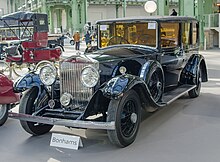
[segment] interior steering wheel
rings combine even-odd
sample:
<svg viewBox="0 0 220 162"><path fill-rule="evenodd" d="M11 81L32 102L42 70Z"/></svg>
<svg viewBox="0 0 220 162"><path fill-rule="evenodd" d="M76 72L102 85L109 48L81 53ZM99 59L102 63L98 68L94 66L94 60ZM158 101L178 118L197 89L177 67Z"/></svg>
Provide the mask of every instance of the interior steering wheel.
<svg viewBox="0 0 220 162"><path fill-rule="evenodd" d="M124 38L120 36L113 36L109 39L108 44L108 45L112 45L123 44L131 44L128 42L129 41Z"/></svg>

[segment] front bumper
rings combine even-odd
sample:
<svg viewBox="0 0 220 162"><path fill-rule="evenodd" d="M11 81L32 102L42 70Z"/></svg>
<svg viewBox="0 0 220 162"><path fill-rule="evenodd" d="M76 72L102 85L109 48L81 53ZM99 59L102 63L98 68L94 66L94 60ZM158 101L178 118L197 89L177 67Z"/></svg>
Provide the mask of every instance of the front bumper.
<svg viewBox="0 0 220 162"><path fill-rule="evenodd" d="M79 128L97 129L111 130L115 130L115 123L114 121L110 122L103 122L91 121L73 120L64 119L54 118L44 117L38 116L34 116L26 114L17 113L11 112L9 112L9 117L16 119L17 119L25 121L41 123L45 124L54 125L59 125L68 127Z"/></svg>

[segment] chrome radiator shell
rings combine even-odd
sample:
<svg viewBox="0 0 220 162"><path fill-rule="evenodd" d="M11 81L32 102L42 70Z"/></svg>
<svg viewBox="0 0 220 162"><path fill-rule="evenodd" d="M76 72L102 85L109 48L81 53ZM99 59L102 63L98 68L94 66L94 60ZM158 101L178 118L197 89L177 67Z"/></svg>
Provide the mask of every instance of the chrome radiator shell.
<svg viewBox="0 0 220 162"><path fill-rule="evenodd" d="M62 94L67 93L71 94L73 98L71 103L71 107L74 108L76 108L85 107L89 101L93 94L93 88L88 88L84 86L81 82L81 73L83 69L84 68L89 65L93 65L92 63L84 62L64 62L60 63L60 96L62 96Z"/></svg>

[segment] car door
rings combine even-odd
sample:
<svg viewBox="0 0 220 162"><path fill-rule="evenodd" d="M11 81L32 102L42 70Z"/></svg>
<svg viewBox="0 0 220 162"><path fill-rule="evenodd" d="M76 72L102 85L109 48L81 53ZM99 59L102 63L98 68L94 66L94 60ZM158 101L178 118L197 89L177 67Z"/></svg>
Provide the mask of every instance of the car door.
<svg viewBox="0 0 220 162"><path fill-rule="evenodd" d="M182 27L180 26L183 25L179 22L162 22L160 28L160 43L162 55L161 58L161 63L164 71L165 77L165 88L176 86L178 85L178 82L180 74L187 61L187 56L183 47L181 39L182 39L181 32Z"/></svg>

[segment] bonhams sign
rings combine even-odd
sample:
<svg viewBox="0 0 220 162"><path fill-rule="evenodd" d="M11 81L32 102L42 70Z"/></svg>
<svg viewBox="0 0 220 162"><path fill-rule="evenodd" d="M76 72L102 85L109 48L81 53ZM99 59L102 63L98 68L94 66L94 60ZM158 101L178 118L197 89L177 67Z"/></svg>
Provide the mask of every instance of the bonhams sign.
<svg viewBox="0 0 220 162"><path fill-rule="evenodd" d="M66 135L53 133L51 138L50 145L50 146L59 147L73 149L77 150L79 147L83 147L82 142L79 136Z"/></svg>

